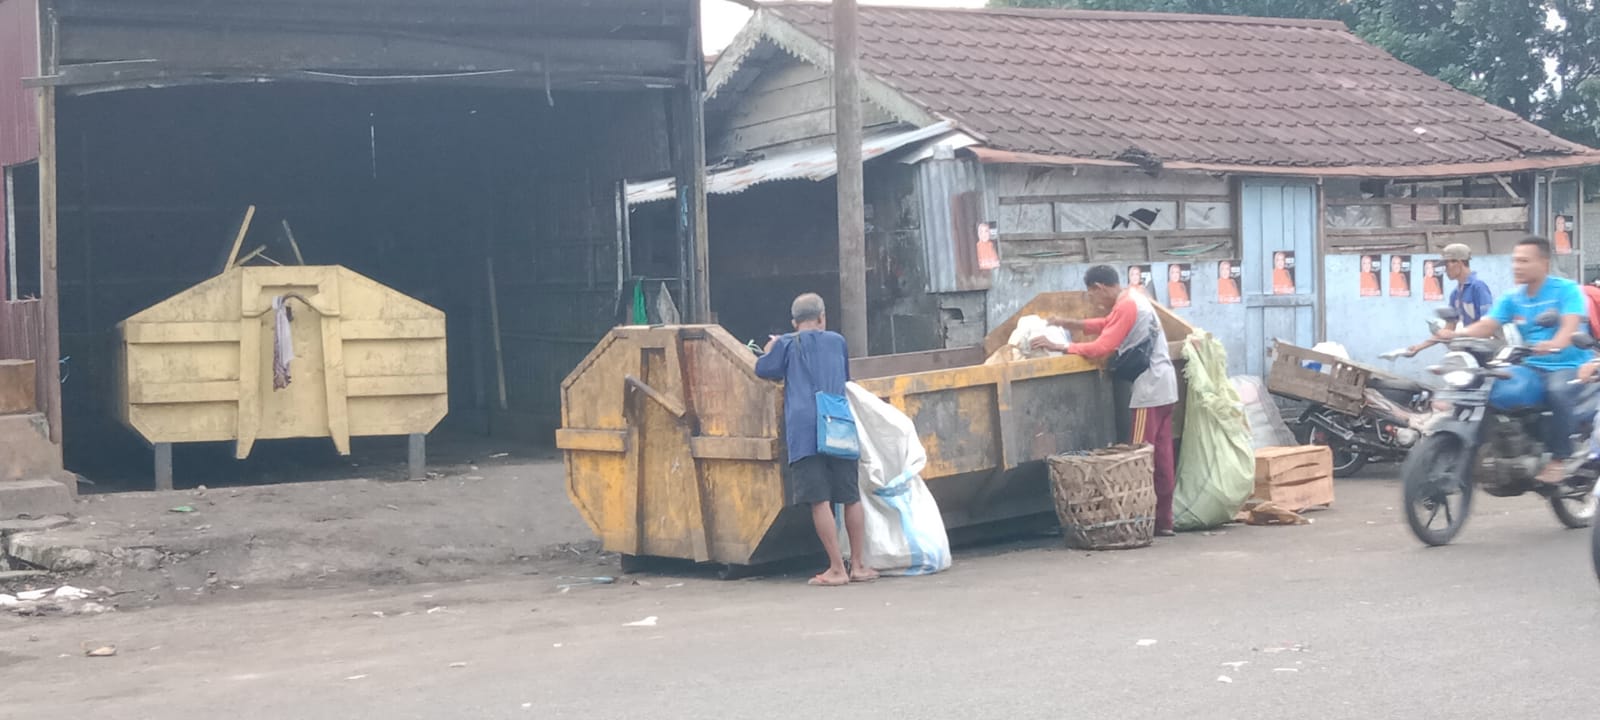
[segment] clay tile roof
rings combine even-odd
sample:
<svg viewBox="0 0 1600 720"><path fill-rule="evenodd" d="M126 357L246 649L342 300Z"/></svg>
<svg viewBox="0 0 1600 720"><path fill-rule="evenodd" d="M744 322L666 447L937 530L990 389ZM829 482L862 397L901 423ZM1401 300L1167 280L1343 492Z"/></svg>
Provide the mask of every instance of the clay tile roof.
<svg viewBox="0 0 1600 720"><path fill-rule="evenodd" d="M1162 161L1218 166L1301 168L1363 167L1390 168L1502 163L1552 156L1591 156L1600 165L1600 152L1574 144L1415 69L1360 39L1338 22L1213 16L1008 9L946 9L864 6L859 9L862 69L928 110L983 136L989 149L1104 161L1141 153ZM826 4L783 2L763 5L766 11L825 45L829 42L831 11Z"/></svg>

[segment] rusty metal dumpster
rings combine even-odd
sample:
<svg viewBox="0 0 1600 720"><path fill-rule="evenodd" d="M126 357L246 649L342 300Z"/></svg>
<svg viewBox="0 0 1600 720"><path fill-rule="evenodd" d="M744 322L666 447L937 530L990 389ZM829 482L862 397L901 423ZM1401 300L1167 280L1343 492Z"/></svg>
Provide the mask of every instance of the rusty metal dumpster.
<svg viewBox="0 0 1600 720"><path fill-rule="evenodd" d="M738 566L759 564L815 553L819 548L806 510L785 507L781 386L754 375L755 355L718 326L616 327L562 383L562 424L556 444L564 451L569 497L608 550L626 555L674 558ZM950 530L1006 525L1053 512L1043 460L1054 453L1106 446L1117 439L1112 383L1094 364L1073 356L990 364L984 361L1007 340L1015 321L996 329L984 346L851 360L856 382L907 413L915 422L929 456L924 476ZM1087 305L1078 293L1052 293L1031 303L1018 316L1040 311L1082 317ZM1187 337L1187 326L1166 313L1170 341Z"/></svg>

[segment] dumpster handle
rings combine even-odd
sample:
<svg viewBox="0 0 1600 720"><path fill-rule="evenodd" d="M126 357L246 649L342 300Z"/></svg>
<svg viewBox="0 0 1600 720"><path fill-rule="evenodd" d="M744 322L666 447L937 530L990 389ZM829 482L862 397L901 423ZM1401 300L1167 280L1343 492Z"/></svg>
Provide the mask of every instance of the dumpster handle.
<svg viewBox="0 0 1600 720"><path fill-rule="evenodd" d="M667 411L677 418L682 419L687 415L687 410L683 404L667 396L646 384L633 375L629 374L624 377L625 386L630 390L635 390L641 392L664 407Z"/></svg>

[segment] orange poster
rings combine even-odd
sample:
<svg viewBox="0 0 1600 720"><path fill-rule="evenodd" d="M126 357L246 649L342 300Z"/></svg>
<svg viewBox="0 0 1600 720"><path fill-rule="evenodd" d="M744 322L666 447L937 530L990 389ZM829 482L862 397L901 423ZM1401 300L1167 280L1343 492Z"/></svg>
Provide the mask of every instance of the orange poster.
<svg viewBox="0 0 1600 720"><path fill-rule="evenodd" d="M1190 306L1190 292L1192 277L1190 265L1173 263L1168 265L1168 305L1173 308L1186 308Z"/></svg>
<svg viewBox="0 0 1600 720"><path fill-rule="evenodd" d="M1443 261L1431 260L1425 260L1423 264L1423 277L1424 281L1423 300L1431 302L1444 300L1444 286L1445 270Z"/></svg>
<svg viewBox="0 0 1600 720"><path fill-rule="evenodd" d="M1359 264L1360 297L1377 297L1382 295L1380 274L1381 270L1381 256L1375 255L1361 255Z"/></svg>
<svg viewBox="0 0 1600 720"><path fill-rule="evenodd" d="M1411 255L1391 255L1390 260L1390 269L1389 292L1390 297L1410 298Z"/></svg>
<svg viewBox="0 0 1600 720"><path fill-rule="evenodd" d="M1157 299L1153 288L1151 284L1153 280L1152 265L1130 265L1127 269L1128 286L1141 291L1153 300Z"/></svg>
<svg viewBox="0 0 1600 720"><path fill-rule="evenodd" d="M1290 251L1276 251L1273 255L1273 293L1279 295L1293 295L1296 291L1294 272L1295 261L1294 252Z"/></svg>
<svg viewBox="0 0 1600 720"><path fill-rule="evenodd" d="M1557 215L1554 219L1554 231L1552 235L1552 243L1554 251L1558 254L1567 255L1573 253L1573 247L1571 233L1574 223L1567 216Z"/></svg>
<svg viewBox="0 0 1600 720"><path fill-rule="evenodd" d="M1218 302L1226 304L1236 304L1242 301L1239 282L1241 275L1240 269L1236 261L1225 260L1218 263Z"/></svg>

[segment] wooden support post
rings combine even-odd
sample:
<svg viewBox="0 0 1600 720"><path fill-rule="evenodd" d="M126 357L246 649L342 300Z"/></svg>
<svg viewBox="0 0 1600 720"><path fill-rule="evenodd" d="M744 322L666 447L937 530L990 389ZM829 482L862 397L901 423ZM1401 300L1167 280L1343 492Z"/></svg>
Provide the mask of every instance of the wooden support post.
<svg viewBox="0 0 1600 720"><path fill-rule="evenodd" d="M174 489L173 476L173 459L171 443L155 443L154 448L154 488L158 491L169 491Z"/></svg>
<svg viewBox="0 0 1600 720"><path fill-rule="evenodd" d="M685 86L674 91L671 114L673 138L678 238L680 250L680 273L683 286L682 307L685 321L692 323L711 323L708 261L709 253L707 229L705 143L703 96L705 85L705 69L699 29L699 3L690 3L695 22L685 52L686 71Z"/></svg>
<svg viewBox="0 0 1600 720"><path fill-rule="evenodd" d="M425 478L426 472L425 449L426 435L421 433L408 434L408 478L414 482Z"/></svg>
<svg viewBox="0 0 1600 720"><path fill-rule="evenodd" d="M38 109L40 148L38 164L39 200L40 288L42 307L43 353L38 370L44 377L47 397L39 399L44 402L50 438L59 451L62 444L62 401L61 372L60 293L58 281L58 238L57 193L58 167L56 121L56 96L53 88L42 88L40 94Z"/></svg>
<svg viewBox="0 0 1600 720"><path fill-rule="evenodd" d="M832 21L834 56L833 81L835 97L835 149L837 160L838 245L839 255L840 307L833 309L852 356L864 356L868 354L863 163L862 156L862 116L859 83L859 61L857 4L855 0L834 0Z"/></svg>

